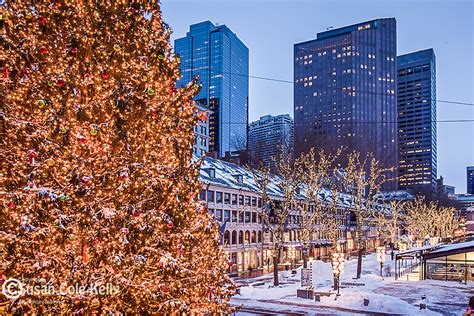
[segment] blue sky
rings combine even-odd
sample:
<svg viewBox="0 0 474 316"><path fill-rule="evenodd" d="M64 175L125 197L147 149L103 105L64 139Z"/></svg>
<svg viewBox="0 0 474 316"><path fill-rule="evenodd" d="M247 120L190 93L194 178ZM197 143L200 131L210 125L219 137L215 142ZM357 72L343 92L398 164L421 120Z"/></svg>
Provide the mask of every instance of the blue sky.
<svg viewBox="0 0 474 316"><path fill-rule="evenodd" d="M266 0L162 0L162 8L164 19L173 29L172 39L184 36L189 29L189 25L206 20L227 25L246 44L250 51L250 75L268 77L289 80L293 80L293 44L315 38L317 33L325 30L331 26L336 28L381 17L393 17L397 18L398 54L402 54L432 47L437 57L437 99L474 103L474 1L467 0L463 1L452 0L438 1L419 0L393 1L382 0L376 1ZM466 193L466 165L474 165L474 122L468 123L438 123L438 176L443 175L446 184L456 185L456 193ZM288 113L293 116L293 84L250 79L250 121L258 119L261 115ZM474 106L456 105L438 102L438 120L467 119L474 119Z"/></svg>

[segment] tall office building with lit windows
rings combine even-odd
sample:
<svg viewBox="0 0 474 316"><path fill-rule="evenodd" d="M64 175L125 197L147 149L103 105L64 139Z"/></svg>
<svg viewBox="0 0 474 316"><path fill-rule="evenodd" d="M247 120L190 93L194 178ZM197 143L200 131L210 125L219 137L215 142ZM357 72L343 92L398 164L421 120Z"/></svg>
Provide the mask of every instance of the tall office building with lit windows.
<svg viewBox="0 0 474 316"><path fill-rule="evenodd" d="M194 77L198 77L202 87L195 100L210 111L208 132L209 138L208 148L210 152L215 152L222 158L226 152L234 152L247 147L248 106L249 50L243 43L229 28L224 25L216 26L208 20L191 26L185 37L175 40L175 52L180 56L182 76L178 82L178 86L188 84ZM196 153L200 155L204 153Z"/></svg>
<svg viewBox="0 0 474 316"><path fill-rule="evenodd" d="M316 39L294 45L294 110L295 150L296 154L306 152L312 147L332 152L343 145L346 149L359 151L363 157L370 153L385 166L397 168L398 160L397 132L396 67L396 20L392 18L384 18L318 33ZM397 190L397 181L392 181L384 185L385 190ZM389 176L396 178L396 171Z"/></svg>
<svg viewBox="0 0 474 316"><path fill-rule="evenodd" d="M467 193L469 194L473 194L474 196L474 166L469 166L466 168L467 174Z"/></svg>
<svg viewBox="0 0 474 316"><path fill-rule="evenodd" d="M399 188L417 194L431 195L436 191L437 169L437 139L436 116L436 60L433 48L402 55L397 57L398 77L398 117L399 125L398 129L399 145Z"/></svg>

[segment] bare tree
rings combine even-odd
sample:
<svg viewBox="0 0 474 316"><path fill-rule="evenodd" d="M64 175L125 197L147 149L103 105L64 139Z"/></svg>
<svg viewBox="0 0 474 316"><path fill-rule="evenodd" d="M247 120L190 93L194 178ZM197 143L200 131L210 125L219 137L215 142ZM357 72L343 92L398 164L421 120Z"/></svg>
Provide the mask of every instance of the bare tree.
<svg viewBox="0 0 474 316"><path fill-rule="evenodd" d="M290 212L295 209L297 201L296 194L300 190L299 173L301 168L293 163L291 155L287 155L282 152L277 163L277 167L279 175L272 175L269 168L262 165L259 171L252 170L253 177L257 185L263 200L263 207L260 213L263 224L273 237L271 241L273 248L274 282L275 287L279 284L278 275L278 267L280 252L284 243L284 233ZM274 185L275 183L280 191L281 189L282 197L273 196L270 192L270 186Z"/></svg>
<svg viewBox="0 0 474 316"><path fill-rule="evenodd" d="M379 205L379 209L374 208L372 211L373 216L378 232L383 240L388 239L392 245L392 249L394 245L395 245L401 223L404 217L403 207L403 201L397 200L393 200L388 202L383 202Z"/></svg>
<svg viewBox="0 0 474 316"><path fill-rule="evenodd" d="M457 219L455 215L455 208L448 208L440 206L435 201L427 202L424 196L419 196L416 200L406 204L406 224L410 235L412 235L415 240L423 240L427 237L436 237L445 238L452 237L453 234L458 225Z"/></svg>
<svg viewBox="0 0 474 316"><path fill-rule="evenodd" d="M372 209L376 200L376 196L379 192L383 183L390 180L387 176L394 168L386 168L370 154L361 160L360 153L354 151L347 156L347 164L344 175L345 189L350 195L352 201L351 206L356 218L357 228L357 232L356 236L358 247L358 256L357 273L356 277L360 279L362 268L362 257L366 249L366 241L363 235L363 226L370 220L372 213Z"/></svg>
<svg viewBox="0 0 474 316"><path fill-rule="evenodd" d="M297 213L300 217L299 226L303 248L303 260L304 266L306 269L308 248L313 236L317 230L324 236L331 236L330 240L334 240L332 233L337 228L335 224L337 217L336 215L339 196L336 186L337 183L333 174L336 170L334 165L342 150L337 151L335 154L326 154L323 149L316 154L313 148L306 154L302 155L296 165L302 168L300 173L301 177L302 190L297 207Z"/></svg>

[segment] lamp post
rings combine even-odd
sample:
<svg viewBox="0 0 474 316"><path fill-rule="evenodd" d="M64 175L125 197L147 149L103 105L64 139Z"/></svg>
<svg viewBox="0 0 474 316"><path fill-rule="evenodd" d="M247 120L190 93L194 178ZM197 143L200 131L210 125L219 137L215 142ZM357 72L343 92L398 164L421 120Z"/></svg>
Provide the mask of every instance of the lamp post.
<svg viewBox="0 0 474 316"><path fill-rule="evenodd" d="M334 252L332 255L332 261L333 271L335 278L335 286L337 289L337 293L336 297L340 295L339 291L340 285L340 276L343 272L344 268L344 263L345 259L344 258L344 254L341 252Z"/></svg>
<svg viewBox="0 0 474 316"><path fill-rule="evenodd" d="M377 261L380 262L380 276L384 276L382 274L383 266L385 259L385 247L376 247L376 249Z"/></svg>

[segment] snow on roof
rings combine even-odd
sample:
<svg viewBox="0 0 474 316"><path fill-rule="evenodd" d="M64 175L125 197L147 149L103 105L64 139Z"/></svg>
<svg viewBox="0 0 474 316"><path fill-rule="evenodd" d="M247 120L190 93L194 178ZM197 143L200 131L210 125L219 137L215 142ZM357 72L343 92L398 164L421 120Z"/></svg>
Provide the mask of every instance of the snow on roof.
<svg viewBox="0 0 474 316"><path fill-rule="evenodd" d="M474 240L471 240L471 241L459 243L449 244L441 246L440 248L433 251L429 254L433 254L443 252L450 251L467 248L474 248Z"/></svg>
<svg viewBox="0 0 474 316"><path fill-rule="evenodd" d="M388 191L377 194L375 198L382 201L399 200L401 201L414 199L413 195L406 191L400 190L396 191Z"/></svg>
<svg viewBox="0 0 474 316"><path fill-rule="evenodd" d="M199 176L199 180L204 184L209 184L238 190L242 190L252 192L259 194L261 192L255 180L252 171L244 167L225 161L209 157L205 157L202 162ZM273 197L284 197L284 190L281 188L282 178L272 173L269 178L268 189L268 194ZM350 207L352 203L351 195L344 193L339 193L339 205L342 207ZM332 195L331 191L325 188L322 188L318 197L320 201L329 203L332 199ZM209 169L214 169L215 173L215 177L211 177L208 172ZM303 200L305 196L303 187L299 194ZM241 181L239 181L237 176L242 176ZM194 156L194 160L199 159Z"/></svg>
<svg viewBox="0 0 474 316"><path fill-rule="evenodd" d="M407 250L403 252L400 252L396 255L398 256L402 256L406 254L409 254L421 251L423 251L437 248L441 246L442 246L442 244L439 244L435 245L427 245L419 247L414 247Z"/></svg>

